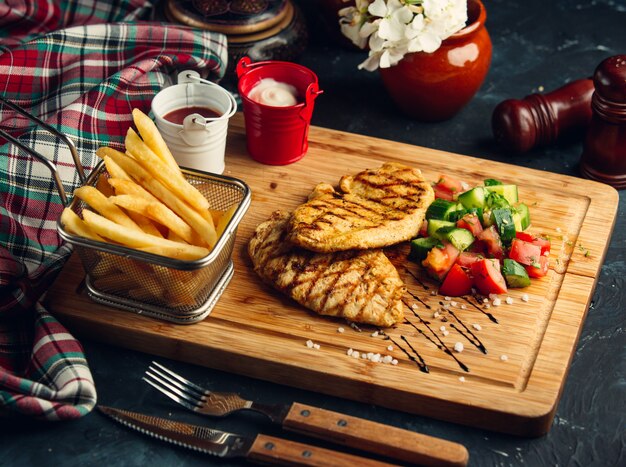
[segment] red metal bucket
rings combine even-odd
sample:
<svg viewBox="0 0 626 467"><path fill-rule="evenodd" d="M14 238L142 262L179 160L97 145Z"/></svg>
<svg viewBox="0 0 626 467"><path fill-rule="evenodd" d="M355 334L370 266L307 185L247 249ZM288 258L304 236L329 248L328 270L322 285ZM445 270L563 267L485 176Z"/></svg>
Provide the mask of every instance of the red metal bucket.
<svg viewBox="0 0 626 467"><path fill-rule="evenodd" d="M319 90L317 75L308 68L291 62L275 61L266 61L251 63L250 58L244 57L237 63L238 90L242 99L247 139L248 152L254 160L271 165L286 165L300 160L308 150L308 134L315 98L324 91ZM278 82L294 86L297 92L297 105L281 107L270 106L252 100L248 97L254 86L265 78L271 78Z"/></svg>

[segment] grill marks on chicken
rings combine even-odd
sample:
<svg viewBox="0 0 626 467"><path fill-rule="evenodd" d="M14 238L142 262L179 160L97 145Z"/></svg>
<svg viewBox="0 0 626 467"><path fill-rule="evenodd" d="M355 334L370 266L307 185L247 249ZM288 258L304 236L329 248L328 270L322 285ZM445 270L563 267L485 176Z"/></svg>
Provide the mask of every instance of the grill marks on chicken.
<svg viewBox="0 0 626 467"><path fill-rule="evenodd" d="M419 170L397 163L387 163L377 169L369 169L352 176L344 176L340 181L338 192L328 183L320 183L309 197L309 201L295 209L290 222L288 238L292 243L307 249L320 252L330 252L357 249L379 248L408 240L416 236L423 220L427 208L434 198L432 187L423 178Z"/></svg>
<svg viewBox="0 0 626 467"><path fill-rule="evenodd" d="M395 268L381 250L347 251L321 254L300 248L287 241L288 233L289 214L278 210L269 219L258 226L249 242L248 249L256 273L266 282L304 306L320 314L344 318L352 321L386 327L391 326L403 320L403 314L401 298L405 291L405 287Z"/></svg>

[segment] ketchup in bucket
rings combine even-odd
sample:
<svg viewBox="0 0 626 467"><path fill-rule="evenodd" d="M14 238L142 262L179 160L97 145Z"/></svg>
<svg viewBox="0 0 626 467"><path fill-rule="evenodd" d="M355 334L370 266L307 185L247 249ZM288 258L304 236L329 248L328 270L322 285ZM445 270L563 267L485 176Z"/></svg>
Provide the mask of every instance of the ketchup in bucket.
<svg viewBox="0 0 626 467"><path fill-rule="evenodd" d="M205 118L218 118L223 114L207 107L195 106L190 106L177 109L170 111L163 116L164 119L170 122L175 124L182 125L184 120L188 115L195 114L199 114Z"/></svg>

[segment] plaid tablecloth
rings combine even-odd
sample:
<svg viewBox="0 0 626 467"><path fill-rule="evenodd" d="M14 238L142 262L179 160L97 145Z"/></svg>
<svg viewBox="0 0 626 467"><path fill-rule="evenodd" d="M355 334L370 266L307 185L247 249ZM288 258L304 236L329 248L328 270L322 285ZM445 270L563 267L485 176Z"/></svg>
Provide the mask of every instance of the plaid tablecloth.
<svg viewBox="0 0 626 467"><path fill-rule="evenodd" d="M220 79L224 73L227 59L226 40L223 35L167 24L143 22L153 5L145 0L121 0L114 2L91 0L10 0L0 3L0 93L70 137L75 143L87 173L96 165L96 147L107 145L121 149L127 128L132 124L131 110L137 107L148 114L153 95L183 69L195 69L209 79ZM76 418L89 412L96 404L96 391L81 344L41 305L40 300L71 252L70 246L62 244L56 232L56 223L63 206L50 173L44 165L3 140L0 144L0 410L51 420ZM68 195L80 184L69 150L45 131L36 128L9 108L0 106L0 126L56 164Z"/></svg>

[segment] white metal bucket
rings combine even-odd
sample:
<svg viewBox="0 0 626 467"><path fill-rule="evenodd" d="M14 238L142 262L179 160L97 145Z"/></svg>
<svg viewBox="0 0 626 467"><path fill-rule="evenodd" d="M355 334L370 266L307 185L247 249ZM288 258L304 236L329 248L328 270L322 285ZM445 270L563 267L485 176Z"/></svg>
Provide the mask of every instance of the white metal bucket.
<svg viewBox="0 0 626 467"><path fill-rule="evenodd" d="M219 174L223 173L225 166L224 162L226 139L229 118L237 111L237 104L233 96L221 86L201 78L197 72L191 71L183 71L178 76L178 84L163 89L155 96L152 102L152 111L155 117L157 126L172 154L180 166ZM191 114L185 118L182 125L171 122L162 118L169 112L186 107L197 107L210 107L222 115L215 118L205 118L198 114Z"/></svg>

